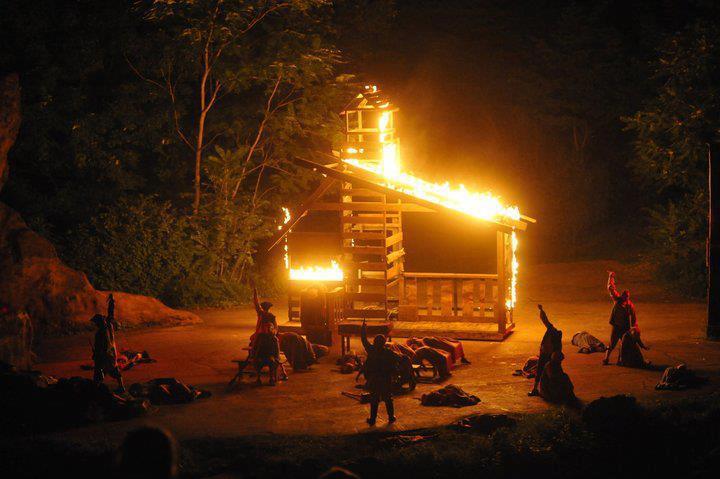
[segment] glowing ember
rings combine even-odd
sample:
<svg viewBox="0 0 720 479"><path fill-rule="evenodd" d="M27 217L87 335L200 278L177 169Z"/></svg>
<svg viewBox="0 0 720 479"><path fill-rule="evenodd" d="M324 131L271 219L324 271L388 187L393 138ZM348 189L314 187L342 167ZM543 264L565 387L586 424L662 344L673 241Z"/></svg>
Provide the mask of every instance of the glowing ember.
<svg viewBox="0 0 720 479"><path fill-rule="evenodd" d="M343 281L344 275L342 270L337 262L333 260L329 268L316 266L295 268L290 269L290 280L297 281Z"/></svg>

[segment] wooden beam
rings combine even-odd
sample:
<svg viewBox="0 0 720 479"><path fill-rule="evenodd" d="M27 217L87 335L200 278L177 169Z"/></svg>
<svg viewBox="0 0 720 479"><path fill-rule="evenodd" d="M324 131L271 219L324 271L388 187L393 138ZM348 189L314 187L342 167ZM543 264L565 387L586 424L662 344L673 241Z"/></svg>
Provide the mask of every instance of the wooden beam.
<svg viewBox="0 0 720 479"><path fill-rule="evenodd" d="M366 188L381 192L425 207L434 211L442 211L465 217L469 216L459 211L440 204L428 201L403 192L391 189L377 183L377 175L355 168L348 164L343 164L347 171L341 171L307 160L301 158L295 157L292 161L300 166L315 170L324 174L342 181L351 183L355 186L362 188ZM481 221L485 221L492 224L498 229L502 231L509 232L514 228L522 231L526 230L527 226L523 221L517 221L509 219L505 219L503 223L493 220L488 220L478 219Z"/></svg>
<svg viewBox="0 0 720 479"><path fill-rule="evenodd" d="M270 245L267 249L268 252L280 243L280 242L300 219L305 215L312 205L324 195L338 180L330 177L326 177L312 194L307 197L297 210L295 216L291 217L290 221L281 226L277 232L269 241Z"/></svg>

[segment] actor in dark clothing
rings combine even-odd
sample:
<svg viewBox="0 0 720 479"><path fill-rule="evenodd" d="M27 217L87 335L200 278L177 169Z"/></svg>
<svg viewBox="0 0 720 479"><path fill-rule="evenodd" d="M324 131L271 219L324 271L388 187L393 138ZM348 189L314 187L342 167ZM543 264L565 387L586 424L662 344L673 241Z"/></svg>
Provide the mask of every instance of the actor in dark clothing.
<svg viewBox="0 0 720 479"><path fill-rule="evenodd" d="M546 314L543 309L542 305L538 305L539 313L541 321L546 328L546 331L541 341L540 349L538 357L537 372L535 376L534 385L532 391L527 394L530 396L535 396L539 395L538 387L545 365L550 361L553 354L562 351L562 331L556 329L552 323L550 323Z"/></svg>
<svg viewBox="0 0 720 479"><path fill-rule="evenodd" d="M110 293L107 300L107 318L109 322L114 322L115 301L112 293Z"/></svg>
<svg viewBox="0 0 720 479"><path fill-rule="evenodd" d="M94 371L94 381L97 383L103 383L105 373L117 380L120 392L125 392L125 389L120 371L117 365L116 348L112 332L108 325L106 318L100 315L96 315L90 320L96 325L97 329L95 335L93 349Z"/></svg>
<svg viewBox="0 0 720 479"><path fill-rule="evenodd" d="M361 330L361 337L362 343L367 353L367 359L364 366L364 372L367 382L366 386L371 396L370 401L371 412L367 421L370 426L375 425L380 400L385 403L389 422L393 423L396 419L394 415L394 406L392 398L393 377L397 370L397 355L386 346L386 337L380 334L375 337L372 344L368 341L366 323L364 319Z"/></svg>
<svg viewBox="0 0 720 479"><path fill-rule="evenodd" d="M630 293L628 289L619 294L615 284L615 273L610 271L607 286L609 292L614 303L609 322L612 327L610 343L602 363L605 365L609 364L610 354L616 346L618 342L630 328L635 327L637 322L634 306L630 299Z"/></svg>

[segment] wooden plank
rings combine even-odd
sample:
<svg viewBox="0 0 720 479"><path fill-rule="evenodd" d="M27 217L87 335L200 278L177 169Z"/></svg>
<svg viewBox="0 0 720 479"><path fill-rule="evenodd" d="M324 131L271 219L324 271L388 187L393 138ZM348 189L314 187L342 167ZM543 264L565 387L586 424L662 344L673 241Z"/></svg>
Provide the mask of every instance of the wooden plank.
<svg viewBox="0 0 720 479"><path fill-rule="evenodd" d="M384 240L387 236L382 232L368 232L352 231L347 232L342 232L342 239L367 240Z"/></svg>
<svg viewBox="0 0 720 479"><path fill-rule="evenodd" d="M433 315L428 315L420 312L415 319L408 319L408 321L415 321L420 322L424 321L441 322L445 323L450 322L457 322L462 321L466 323L487 324L492 325L496 324L494 317L487 317L479 316L475 317L471 320L463 320L460 316L439 314Z"/></svg>
<svg viewBox="0 0 720 479"><path fill-rule="evenodd" d="M418 307L414 304L410 304L408 305L400 305L398 308L398 316L399 320L404 321L413 321L416 319L418 312Z"/></svg>
<svg viewBox="0 0 720 479"><path fill-rule="evenodd" d="M413 278L411 279L406 279L401 297L401 304L417 305L417 280Z"/></svg>
<svg viewBox="0 0 720 479"><path fill-rule="evenodd" d="M404 200L424 206L435 211L443 211L464 217L469 216L459 211L448 207L441 204L422 199L406 193L389 188L379 183L384 181L380 176L345 163L343 166L348 171L341 171L310 161L295 156L292 161L301 166L318 171L334 178L351 183L355 186L372 189L376 190ZM514 228L520 231L525 231L527 228L527 223L509 218L502 218L498 221L492 220L486 220L478 219L478 221L486 221L494 225L496 229L509 232Z"/></svg>
<svg viewBox="0 0 720 479"><path fill-rule="evenodd" d="M357 293L351 292L346 294L346 299L352 302L356 301L365 302L385 302L387 298L385 293L373 293L365 292Z"/></svg>
<svg viewBox="0 0 720 479"><path fill-rule="evenodd" d="M336 184L337 179L326 177L312 194L299 206L294 215L287 223L282 225L269 242L270 246L266 249L269 251L279 244L281 241L298 221L304 216L311 206L321 198L332 186Z"/></svg>
<svg viewBox="0 0 720 479"><path fill-rule="evenodd" d="M378 202L340 202L336 203L324 202L317 202L312 206L311 210L324 211L356 211L379 212L391 211L396 212L403 211L402 205L382 203Z"/></svg>
<svg viewBox="0 0 720 479"><path fill-rule="evenodd" d="M386 278L351 278L346 281L346 283L353 285L376 286L386 286Z"/></svg>
<svg viewBox="0 0 720 479"><path fill-rule="evenodd" d="M462 280L461 289L461 298L462 316L467 319L473 317L474 289L474 281L470 280Z"/></svg>
<svg viewBox="0 0 720 479"><path fill-rule="evenodd" d="M347 246L342 248L343 252L348 254L365 255L377 255L382 256L386 254L386 248L383 246L378 247L378 246Z"/></svg>
<svg viewBox="0 0 720 479"><path fill-rule="evenodd" d="M403 241L403 234L402 232L398 232L389 237L385 239L385 246L387 247L391 247Z"/></svg>
<svg viewBox="0 0 720 479"><path fill-rule="evenodd" d="M341 192L341 196L347 196L351 197L355 196L384 198L385 194L370 189L364 188L351 188L349 189L343 189Z"/></svg>
<svg viewBox="0 0 720 479"><path fill-rule="evenodd" d="M386 220L384 216L343 216L340 223L347 224L375 225L386 225Z"/></svg>
<svg viewBox="0 0 720 479"><path fill-rule="evenodd" d="M403 249L399 249L401 250L395 251L387 255L387 263L391 263L399 259L405 255L405 250Z"/></svg>
<svg viewBox="0 0 720 479"><path fill-rule="evenodd" d="M496 280L498 275L492 274L476 274L454 273L436 273L414 272L405 272L404 275L407 278L411 277L433 279L473 279Z"/></svg>
<svg viewBox="0 0 720 479"><path fill-rule="evenodd" d="M453 316L452 305L453 307L453 286L451 281L441 281L439 284L439 299L441 310L441 316Z"/></svg>
<svg viewBox="0 0 720 479"><path fill-rule="evenodd" d="M345 308L345 318L386 318L387 314L385 310L359 309Z"/></svg>
<svg viewBox="0 0 720 479"><path fill-rule="evenodd" d="M349 270L358 269L364 271L381 271L383 272L387 270L387 262L363 262L343 261L343 267Z"/></svg>

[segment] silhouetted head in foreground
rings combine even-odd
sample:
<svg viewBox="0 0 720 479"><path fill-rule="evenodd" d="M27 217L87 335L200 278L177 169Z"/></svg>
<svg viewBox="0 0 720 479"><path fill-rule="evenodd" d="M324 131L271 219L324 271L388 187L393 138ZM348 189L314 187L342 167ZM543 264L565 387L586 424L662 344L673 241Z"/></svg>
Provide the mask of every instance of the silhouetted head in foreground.
<svg viewBox="0 0 720 479"><path fill-rule="evenodd" d="M265 301L261 303L260 302L260 306L263 311L268 312L273 305L271 302Z"/></svg>
<svg viewBox="0 0 720 479"><path fill-rule="evenodd" d="M381 334L377 334L379 335L376 335L373 341L373 346L376 348L381 348L385 345L386 341L386 337Z"/></svg>
<svg viewBox="0 0 720 479"><path fill-rule="evenodd" d="M346 469L340 467L334 466L320 476L319 479L360 479L359 476Z"/></svg>
<svg viewBox="0 0 720 479"><path fill-rule="evenodd" d="M142 427L128 433L121 446L118 457L118 468L119 476L128 479L173 478L177 477L178 454L176 441L168 431L155 427Z"/></svg>

